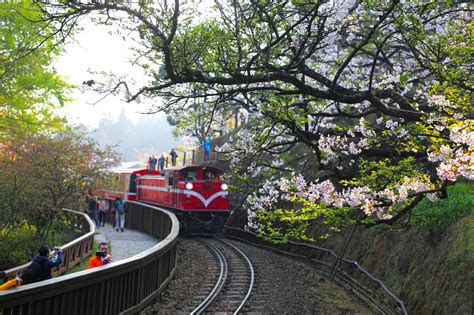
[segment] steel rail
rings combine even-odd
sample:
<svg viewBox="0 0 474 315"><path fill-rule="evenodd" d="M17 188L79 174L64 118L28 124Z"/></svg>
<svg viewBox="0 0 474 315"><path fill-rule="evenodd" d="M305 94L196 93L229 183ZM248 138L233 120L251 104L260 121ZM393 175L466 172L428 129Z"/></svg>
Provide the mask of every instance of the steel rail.
<svg viewBox="0 0 474 315"><path fill-rule="evenodd" d="M253 265L251 261L248 256L244 253L237 247L228 241L223 239L222 239L215 238L231 247L245 259L249 268L250 274L251 274L250 279L249 288L246 295L241 303L237 309L237 310L232 314L237 315L243 307L249 298L254 286L255 280L255 273Z"/></svg>
<svg viewBox="0 0 474 315"><path fill-rule="evenodd" d="M205 244L219 261L220 269L220 274L215 286L205 299L189 314L194 315L198 315L202 313L215 299L218 295L222 288L227 278L228 272L228 267L227 262L222 252L216 247L205 240L200 238L198 240Z"/></svg>
<svg viewBox="0 0 474 315"><path fill-rule="evenodd" d="M341 262L354 266L360 273L364 275L369 279L377 284L390 298L397 303L401 312L405 315L409 315L407 310L404 302L399 298L390 290L387 287L382 281L371 274L360 265L357 261L353 261L342 257ZM339 258L337 254L332 250L315 245L290 240L288 243L289 244L311 248L328 254L336 258ZM236 231L237 233L246 234L251 236L257 238L256 232L255 233L238 228L234 227L226 226L225 228L231 231ZM274 247L266 245L260 245L258 246L266 247L273 250L284 252ZM237 239L245 241L249 241L239 237L231 236ZM273 237L273 239L282 239L277 237ZM366 303L372 304L365 299ZM255 246L257 244L251 243ZM319 263L321 261L315 261ZM345 282L341 280L341 283Z"/></svg>

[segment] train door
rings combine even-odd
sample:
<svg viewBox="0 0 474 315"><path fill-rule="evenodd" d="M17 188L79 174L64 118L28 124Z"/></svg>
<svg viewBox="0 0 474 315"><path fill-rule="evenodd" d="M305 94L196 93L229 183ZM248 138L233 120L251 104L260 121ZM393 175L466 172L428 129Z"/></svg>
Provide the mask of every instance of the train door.
<svg viewBox="0 0 474 315"><path fill-rule="evenodd" d="M140 175L135 174L131 174L129 178L129 185L128 196L128 200L136 200L137 195L136 191L137 189L136 178Z"/></svg>
<svg viewBox="0 0 474 315"><path fill-rule="evenodd" d="M121 180L121 186L122 186L121 190L123 193L123 198L124 200L128 200L129 193L130 175L132 174L123 174Z"/></svg>
<svg viewBox="0 0 474 315"><path fill-rule="evenodd" d="M165 197L164 204L170 207L175 207L177 203L177 198L178 192L177 185L178 181L176 172L171 171L169 171L165 173L165 183L167 190L167 196Z"/></svg>
<svg viewBox="0 0 474 315"><path fill-rule="evenodd" d="M178 197L180 194L179 195L178 180L178 172L172 172L174 180L172 189L173 189L172 206L173 208L177 208L178 204Z"/></svg>

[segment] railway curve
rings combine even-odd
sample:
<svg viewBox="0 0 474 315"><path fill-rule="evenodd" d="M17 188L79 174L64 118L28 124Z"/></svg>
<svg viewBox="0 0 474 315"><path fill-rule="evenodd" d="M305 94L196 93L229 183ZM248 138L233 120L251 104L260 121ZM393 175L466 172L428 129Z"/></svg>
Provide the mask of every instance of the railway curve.
<svg viewBox="0 0 474 315"><path fill-rule="evenodd" d="M321 273L310 265L276 253L234 240L222 239L238 248L247 255L254 268L254 283L244 305L239 310L240 314L252 313L257 314L297 314L328 313L332 314L343 313L372 313L365 303L359 299L356 295L326 279L325 275ZM159 298L156 304L145 309L141 314L190 314L202 302L215 286L218 276L221 272L220 267L206 245L195 238L181 237L178 242L178 257L177 270L173 280ZM214 303L209 306L202 314L213 314L219 312L230 314L236 312L237 300L241 301L246 293L240 292L232 297L234 303L230 306L223 301L229 300L231 290L226 293L227 286L232 286L226 283L222 296L216 298ZM232 290L248 291L249 273L230 263L228 278L240 278L241 288ZM231 260L228 256L238 255L226 252L231 250L228 245L220 244L218 240L207 239L225 252L224 256Z"/></svg>
<svg viewBox="0 0 474 315"><path fill-rule="evenodd" d="M254 285L254 268L249 258L235 245L223 239L198 239L205 244L218 260L221 267L220 275L213 290L209 293L201 304L190 313L193 314L200 314L204 312L230 312L237 315L243 307L250 296Z"/></svg>

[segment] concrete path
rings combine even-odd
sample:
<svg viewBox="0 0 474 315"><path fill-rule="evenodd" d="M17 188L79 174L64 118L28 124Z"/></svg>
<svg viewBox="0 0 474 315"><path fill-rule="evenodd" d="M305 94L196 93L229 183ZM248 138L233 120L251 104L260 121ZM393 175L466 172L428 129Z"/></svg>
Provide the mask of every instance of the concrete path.
<svg viewBox="0 0 474 315"><path fill-rule="evenodd" d="M158 240L138 231L130 229L124 229L124 232L118 232L113 229L112 225L106 223L104 227L96 228L96 234L94 237L96 242L108 242L111 246L111 252L114 261L116 261L131 257L153 246L158 243Z"/></svg>

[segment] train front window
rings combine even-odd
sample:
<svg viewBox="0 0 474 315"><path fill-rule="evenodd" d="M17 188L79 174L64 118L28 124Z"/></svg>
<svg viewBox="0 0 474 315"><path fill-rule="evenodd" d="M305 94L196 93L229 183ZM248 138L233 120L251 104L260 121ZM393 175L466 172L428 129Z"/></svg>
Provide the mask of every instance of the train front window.
<svg viewBox="0 0 474 315"><path fill-rule="evenodd" d="M218 172L216 170L212 169L203 169L203 180L217 180L218 178Z"/></svg>
<svg viewBox="0 0 474 315"><path fill-rule="evenodd" d="M183 172L182 172L181 176L181 180L188 181L186 182L193 181L197 181L197 170L187 170Z"/></svg>

